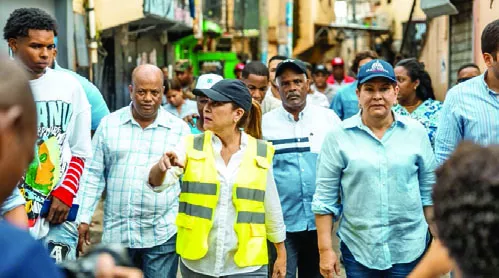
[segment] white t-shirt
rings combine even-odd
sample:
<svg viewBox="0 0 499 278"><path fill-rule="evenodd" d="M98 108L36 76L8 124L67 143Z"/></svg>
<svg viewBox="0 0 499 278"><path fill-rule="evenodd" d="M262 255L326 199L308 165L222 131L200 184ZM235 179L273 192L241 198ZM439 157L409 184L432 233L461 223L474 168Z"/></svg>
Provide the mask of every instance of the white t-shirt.
<svg viewBox="0 0 499 278"><path fill-rule="evenodd" d="M38 219L44 201L51 191L61 185L72 156L87 159L91 157L92 150L90 133L91 129L91 108L83 89L77 79L68 73L47 68L46 73L39 78L29 82L31 87L36 105L38 121L38 138L35 148L35 159L30 165L20 183L21 190L27 202L27 208L28 218L32 221L36 221L31 228L32 234L39 239L48 233L47 225L43 225L44 219Z"/></svg>
<svg viewBox="0 0 499 278"><path fill-rule="evenodd" d="M273 110L282 106L282 104L281 100L274 97L272 93L271 88L269 87L262 101L261 105L262 115L267 113Z"/></svg>
<svg viewBox="0 0 499 278"><path fill-rule="evenodd" d="M329 105L328 97L324 94L320 92L317 91L313 91L313 93L307 95L307 103L310 103L319 106L327 108L329 108L330 104Z"/></svg>

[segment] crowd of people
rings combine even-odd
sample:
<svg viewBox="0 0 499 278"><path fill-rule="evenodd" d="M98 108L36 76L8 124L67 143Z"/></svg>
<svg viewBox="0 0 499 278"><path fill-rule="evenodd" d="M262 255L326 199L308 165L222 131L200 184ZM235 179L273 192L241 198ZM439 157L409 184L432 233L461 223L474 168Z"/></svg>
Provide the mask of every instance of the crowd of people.
<svg viewBox="0 0 499 278"><path fill-rule="evenodd" d="M98 89L89 80L56 64L57 23L49 14L38 8L21 8L11 14L3 30L14 61L2 57L0 89L0 164L2 215L0 245L5 255L0 265L1 277L65 277L56 264L77 260L90 243L90 225L99 200L105 205L102 243L125 246L131 266L117 266L117 258L101 255L95 268L97 277L177 277L179 271L184 278L221 277L337 277L342 263L347 277L436 277L451 272L454 277L494 277L499 275L499 208L499 148L499 97L499 20L493 21L482 31L482 51L487 68L484 73L474 64L463 65L457 73L458 83L449 90L443 102L436 100L429 73L416 58L402 59L392 66L373 51L359 51L351 65L355 78L346 75L344 59L334 57L329 68L282 56L273 56L266 65L257 61L236 65L237 79L231 80L213 73L195 77L189 60L176 61L174 80L169 80L168 69L146 64L134 68L129 87L130 105L110 113Z"/></svg>

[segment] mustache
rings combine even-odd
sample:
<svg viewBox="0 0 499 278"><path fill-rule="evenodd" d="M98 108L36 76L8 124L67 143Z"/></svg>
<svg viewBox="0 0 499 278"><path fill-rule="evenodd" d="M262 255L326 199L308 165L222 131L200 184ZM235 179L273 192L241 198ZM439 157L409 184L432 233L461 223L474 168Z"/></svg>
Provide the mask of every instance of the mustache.
<svg viewBox="0 0 499 278"><path fill-rule="evenodd" d="M296 91L290 91L289 93L288 91L286 98L288 99L294 97L301 97L301 96L300 92Z"/></svg>

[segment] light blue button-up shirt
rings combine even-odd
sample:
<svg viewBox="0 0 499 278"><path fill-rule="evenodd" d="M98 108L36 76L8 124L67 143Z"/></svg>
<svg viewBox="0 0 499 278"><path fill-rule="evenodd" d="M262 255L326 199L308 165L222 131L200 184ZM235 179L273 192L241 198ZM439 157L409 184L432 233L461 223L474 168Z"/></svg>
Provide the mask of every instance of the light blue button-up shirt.
<svg viewBox="0 0 499 278"><path fill-rule="evenodd" d="M435 145L435 152L437 161L440 165L446 160L462 140L470 140L476 143L485 145L494 144L499 144L499 93L491 90L486 83L485 80L486 73L467 81L459 84L454 87L448 92L441 111L439 126L436 134Z"/></svg>
<svg viewBox="0 0 499 278"><path fill-rule="evenodd" d="M353 116L359 112L359 108L358 99L356 92L358 81L357 81L344 87L339 90L336 95L332 103L331 104L330 109L334 110L335 112L341 120L347 119Z"/></svg>
<svg viewBox="0 0 499 278"><path fill-rule="evenodd" d="M368 268L382 270L389 269L393 264L408 263L417 259L425 251L428 226L423 213L423 207L432 205L431 193L435 178L434 172L436 164L433 152L425 128L417 121L394 113L395 121L380 140L363 124L359 113L343 122L341 127L335 129L327 135L317 163L317 186L312 205L313 212L321 215L332 214L336 217L342 213L338 234L340 238L351 251L357 261ZM341 194L341 205L337 202Z"/></svg>
<svg viewBox="0 0 499 278"><path fill-rule="evenodd" d="M262 130L264 139L268 140L273 143L276 151L273 161L274 176L281 202L287 232L297 232L315 230L315 217L311 210L311 204L316 182L316 162L326 134L341 123L338 117L332 110L307 103L305 109L300 113L299 120L295 121L292 115L285 110L282 106L269 112L263 116Z"/></svg>

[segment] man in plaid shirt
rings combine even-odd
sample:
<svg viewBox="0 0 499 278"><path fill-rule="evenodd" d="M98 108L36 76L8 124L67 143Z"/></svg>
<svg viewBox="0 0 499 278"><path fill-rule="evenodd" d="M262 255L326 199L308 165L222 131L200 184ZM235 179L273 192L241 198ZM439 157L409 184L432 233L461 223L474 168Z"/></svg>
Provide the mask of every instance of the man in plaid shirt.
<svg viewBox="0 0 499 278"><path fill-rule="evenodd" d="M134 264L143 270L145 277L176 277L178 265L178 257L175 251L176 228L175 223L178 207L179 186L173 186L160 193L156 193L148 183L149 168L168 150L170 150L179 143L183 136L191 133L186 123L162 109L161 104L164 89L162 71L154 65L142 65L133 70L132 83L129 87L132 102L129 107L125 107L105 117L100 124L92 140L92 144L94 156L88 163L82 178L80 189L79 236L78 249L82 249L83 243L89 244L89 224L101 194L106 190L104 225L102 242L107 243L119 243L128 247Z"/></svg>

